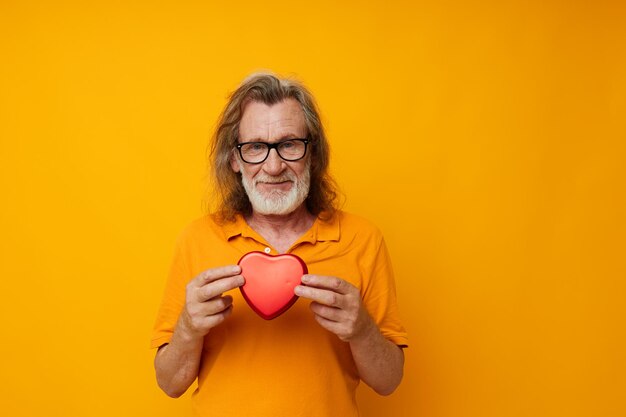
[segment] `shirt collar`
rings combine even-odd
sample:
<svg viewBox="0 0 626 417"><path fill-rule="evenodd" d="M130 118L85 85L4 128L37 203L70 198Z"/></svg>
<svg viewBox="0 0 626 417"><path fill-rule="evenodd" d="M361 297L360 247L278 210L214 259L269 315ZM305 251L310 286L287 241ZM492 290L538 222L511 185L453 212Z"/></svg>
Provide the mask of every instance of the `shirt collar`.
<svg viewBox="0 0 626 417"><path fill-rule="evenodd" d="M250 235L251 228L246 223L244 218L240 215L236 215L234 221L229 222L225 222L222 226L223 233L226 240L230 240L232 238L240 235L245 237Z"/></svg>
<svg viewBox="0 0 626 417"><path fill-rule="evenodd" d="M338 241L340 237L340 214L338 213L329 220L323 220L318 217L311 228L298 240L300 241L313 243L325 241ZM259 237L258 233L252 229L241 215L237 215L234 221L225 223L222 227L225 239L229 240L237 236L248 237L258 239Z"/></svg>

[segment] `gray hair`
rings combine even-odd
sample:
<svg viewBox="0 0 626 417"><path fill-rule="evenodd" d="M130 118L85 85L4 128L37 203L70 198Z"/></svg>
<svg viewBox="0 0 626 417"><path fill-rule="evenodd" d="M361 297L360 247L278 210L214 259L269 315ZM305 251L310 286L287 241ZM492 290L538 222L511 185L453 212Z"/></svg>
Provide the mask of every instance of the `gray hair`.
<svg viewBox="0 0 626 417"><path fill-rule="evenodd" d="M295 99L302 107L310 141L311 177L310 190L305 202L307 209L313 214L323 219L331 219L337 211L339 193L336 183L328 172L330 153L329 146L315 101L311 93L298 81L291 79L282 79L270 73L255 73L246 78L239 87L229 97L227 104L220 117L210 146L209 159L211 169L210 178L214 189L212 194L215 199L212 204L218 219L222 221L232 221L238 213L244 216L251 214L252 207L241 181L241 174L232 171L230 163L232 152L238 142L239 126L245 106L249 101L255 101L270 105L278 103L286 99Z"/></svg>

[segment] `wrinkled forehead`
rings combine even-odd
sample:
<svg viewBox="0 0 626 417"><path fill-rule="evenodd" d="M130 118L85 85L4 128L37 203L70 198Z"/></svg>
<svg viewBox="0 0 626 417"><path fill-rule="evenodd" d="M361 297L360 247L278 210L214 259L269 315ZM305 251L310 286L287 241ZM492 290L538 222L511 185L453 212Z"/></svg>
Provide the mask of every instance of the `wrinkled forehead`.
<svg viewBox="0 0 626 417"><path fill-rule="evenodd" d="M279 102L272 104L267 104L263 102L251 100L244 104L242 117L239 126L239 141L258 140L265 140L269 141L287 138L299 138L307 136L307 130L305 116L302 107L298 101L292 98L288 98Z"/></svg>

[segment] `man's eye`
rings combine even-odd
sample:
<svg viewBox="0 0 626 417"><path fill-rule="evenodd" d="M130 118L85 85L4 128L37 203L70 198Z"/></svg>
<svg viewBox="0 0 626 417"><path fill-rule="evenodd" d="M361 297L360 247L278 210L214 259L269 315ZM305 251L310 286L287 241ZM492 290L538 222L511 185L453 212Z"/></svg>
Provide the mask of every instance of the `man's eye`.
<svg viewBox="0 0 626 417"><path fill-rule="evenodd" d="M250 150L255 151L260 151L264 149L265 148L264 144L260 143L254 143L249 145Z"/></svg>
<svg viewBox="0 0 626 417"><path fill-rule="evenodd" d="M295 147L295 143L292 141L284 141L286 142L282 142L280 146L284 149L290 149L294 147Z"/></svg>

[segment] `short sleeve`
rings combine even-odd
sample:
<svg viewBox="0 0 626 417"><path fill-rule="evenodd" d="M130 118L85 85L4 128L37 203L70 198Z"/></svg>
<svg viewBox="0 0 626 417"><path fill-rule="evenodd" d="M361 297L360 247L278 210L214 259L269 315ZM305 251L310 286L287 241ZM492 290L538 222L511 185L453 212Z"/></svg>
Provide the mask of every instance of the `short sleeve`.
<svg viewBox="0 0 626 417"><path fill-rule="evenodd" d="M186 285L192 277L188 259L189 254L186 249L187 241L184 232L178 239L176 245L173 259L167 279L162 300L153 329L150 347L157 348L170 342L177 322L185 302Z"/></svg>
<svg viewBox="0 0 626 417"><path fill-rule="evenodd" d="M362 289L362 295L365 306L371 316L378 326L383 336L397 345L401 347L408 347L408 340L407 333L400 321L396 292L394 275L391 260L383 237L381 235L374 241L377 241L373 248L373 253L368 256L371 260L371 264L367 265L365 275L367 278Z"/></svg>

